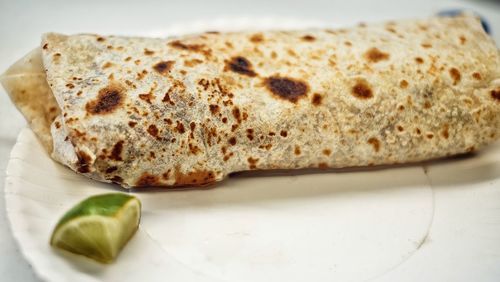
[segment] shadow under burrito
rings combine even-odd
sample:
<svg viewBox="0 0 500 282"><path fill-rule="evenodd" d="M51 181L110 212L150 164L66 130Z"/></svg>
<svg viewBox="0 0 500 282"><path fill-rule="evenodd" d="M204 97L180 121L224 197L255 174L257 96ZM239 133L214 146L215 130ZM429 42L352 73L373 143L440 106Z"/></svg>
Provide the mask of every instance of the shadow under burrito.
<svg viewBox="0 0 500 282"><path fill-rule="evenodd" d="M500 143L498 142L468 157L458 158L454 158L449 161L443 161L432 163L428 163L425 167L430 178L432 186L436 188L470 189L470 185L489 182L500 179Z"/></svg>
<svg viewBox="0 0 500 282"><path fill-rule="evenodd" d="M148 209L166 209L187 207L192 208L202 208L207 206L222 205L249 204L298 199L340 197L352 197L356 194L373 194L376 198L381 195L390 194L395 190L411 190L417 187L428 187L424 173L420 166L391 168L389 169L379 170L333 173L335 172L298 171L287 174L282 172L278 175L267 173L260 175L249 175L245 174L231 177L217 185L211 186L216 189L197 189L177 190L164 193L167 189L154 189L153 191L161 193L150 193L151 189L133 189L140 198L147 197L148 201ZM165 203L167 197L169 204Z"/></svg>
<svg viewBox="0 0 500 282"><path fill-rule="evenodd" d="M185 200L185 205L231 204L249 202L284 200L292 198L322 197L334 195L341 197L345 194L362 193L389 193L395 189L409 189L428 184L421 176L428 173L431 178L432 187L443 186L448 188L496 179L500 178L500 142L479 152L466 154L437 160L411 164L354 168L320 170L316 169L254 171L234 173L225 181L209 186L204 189L186 187L182 189L148 188L137 188L130 190L140 195L144 193L158 192L163 193L169 191L168 196L176 198L176 207ZM199 199L191 203L194 195L201 195ZM163 206L159 202L158 207Z"/></svg>

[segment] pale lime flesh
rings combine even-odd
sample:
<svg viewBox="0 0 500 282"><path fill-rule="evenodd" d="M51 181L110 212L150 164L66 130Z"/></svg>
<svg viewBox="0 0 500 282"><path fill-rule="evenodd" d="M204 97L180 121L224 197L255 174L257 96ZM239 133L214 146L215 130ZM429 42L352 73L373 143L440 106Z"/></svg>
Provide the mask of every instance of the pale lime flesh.
<svg viewBox="0 0 500 282"><path fill-rule="evenodd" d="M103 263L109 263L113 261L124 246L137 230L140 219L141 205L140 201L136 197L121 193L114 193L101 195L93 196L81 202L68 211L61 219L56 226L52 234L50 242L51 245L73 253L83 255Z"/></svg>

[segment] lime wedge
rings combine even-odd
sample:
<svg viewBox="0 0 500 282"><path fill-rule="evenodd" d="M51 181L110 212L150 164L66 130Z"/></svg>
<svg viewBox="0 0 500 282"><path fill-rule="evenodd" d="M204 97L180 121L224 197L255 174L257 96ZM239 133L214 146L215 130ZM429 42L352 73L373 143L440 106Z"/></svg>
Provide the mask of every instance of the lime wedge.
<svg viewBox="0 0 500 282"><path fill-rule="evenodd" d="M137 198L123 193L113 193L94 196L90 197L79 203L67 212L60 220L53 231L50 243L51 245L73 253L83 255L103 263L109 263L113 261L124 246L137 230L140 219L141 209L141 203Z"/></svg>

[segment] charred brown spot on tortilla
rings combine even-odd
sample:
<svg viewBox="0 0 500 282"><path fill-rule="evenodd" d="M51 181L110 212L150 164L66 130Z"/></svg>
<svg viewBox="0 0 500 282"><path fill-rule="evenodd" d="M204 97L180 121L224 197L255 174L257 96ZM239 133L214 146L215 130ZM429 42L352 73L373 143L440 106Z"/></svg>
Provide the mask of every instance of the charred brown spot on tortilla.
<svg viewBox="0 0 500 282"><path fill-rule="evenodd" d="M225 70L230 70L237 73L248 76L252 77L256 76L256 74L252 69L252 65L250 61L245 58L241 56L231 58L229 61L226 61L226 65Z"/></svg>
<svg viewBox="0 0 500 282"><path fill-rule="evenodd" d="M209 105L210 112L214 115L218 113L219 113L220 109L219 105L215 104L210 104L212 105Z"/></svg>
<svg viewBox="0 0 500 282"><path fill-rule="evenodd" d="M169 43L170 46L179 50L190 51L194 52L201 53L207 57L211 55L211 50L209 49L205 49L206 46L202 44L185 44L178 40L176 40Z"/></svg>
<svg viewBox="0 0 500 282"><path fill-rule="evenodd" d="M177 132L179 132L181 134L185 133L185 131L184 124L181 122L177 121L177 124L175 128L176 128Z"/></svg>
<svg viewBox="0 0 500 282"><path fill-rule="evenodd" d="M112 167L108 167L105 171L106 174L110 174L114 172L118 169L116 166L110 166Z"/></svg>
<svg viewBox="0 0 500 282"><path fill-rule="evenodd" d="M75 118L71 117L70 117L65 120L66 125L67 124L69 124L77 121L80 119L77 117ZM82 133L75 129L74 132L75 130L75 135L79 137L83 136L84 135L86 134L84 133Z"/></svg>
<svg viewBox="0 0 500 282"><path fill-rule="evenodd" d="M88 114L108 114L112 112L122 105L124 100L125 92L125 88L115 82L100 90L99 90L97 98L88 102L85 107Z"/></svg>
<svg viewBox="0 0 500 282"><path fill-rule="evenodd" d="M227 147L223 146L221 148L221 152L224 154L226 154L227 150Z"/></svg>
<svg viewBox="0 0 500 282"><path fill-rule="evenodd" d="M400 86L403 90L404 89L408 87L408 82L405 80L401 80L400 82Z"/></svg>
<svg viewBox="0 0 500 282"><path fill-rule="evenodd" d="M69 83L65 85L67 88L72 89L76 86L73 85L75 84Z"/></svg>
<svg viewBox="0 0 500 282"><path fill-rule="evenodd" d="M331 150L329 149L325 149L324 148L323 153L325 156L330 156L331 154Z"/></svg>
<svg viewBox="0 0 500 282"><path fill-rule="evenodd" d="M158 137L159 130L158 129L154 124L152 124L148 126L147 131L150 135L156 138Z"/></svg>
<svg viewBox="0 0 500 282"><path fill-rule="evenodd" d="M140 94L138 95L141 100L145 101L150 104L151 104L155 97L152 93L146 93L144 94Z"/></svg>
<svg viewBox="0 0 500 282"><path fill-rule="evenodd" d="M395 33L396 35L397 31L392 27L386 27L385 29L390 32L393 33Z"/></svg>
<svg viewBox="0 0 500 282"><path fill-rule="evenodd" d="M293 103L297 103L298 99L306 96L309 89L308 85L306 83L296 79L277 76L271 76L265 80L265 84L268 90L272 93L280 98L284 99Z"/></svg>
<svg viewBox="0 0 500 282"><path fill-rule="evenodd" d="M262 34L258 33L257 34L253 34L250 38L250 41L254 43L258 43L264 41L264 38Z"/></svg>
<svg viewBox="0 0 500 282"><path fill-rule="evenodd" d="M48 49L48 43L44 44L42 48L45 50Z"/></svg>
<svg viewBox="0 0 500 282"><path fill-rule="evenodd" d="M500 88L498 88L494 90L491 90L490 94L492 98L498 101L500 101Z"/></svg>
<svg viewBox="0 0 500 282"><path fill-rule="evenodd" d="M321 169L327 169L329 168L328 164L324 162L320 162L318 165L318 168Z"/></svg>
<svg viewBox="0 0 500 282"><path fill-rule="evenodd" d="M190 130L193 131L194 131L195 127L196 127L196 123L195 122L191 122L190 125Z"/></svg>
<svg viewBox="0 0 500 282"><path fill-rule="evenodd" d="M421 130L418 128L416 128L415 131L417 135L420 135L421 134Z"/></svg>
<svg viewBox="0 0 500 282"><path fill-rule="evenodd" d="M264 149L269 151L272 147L272 144L262 144L264 145L260 145L259 148L260 149Z"/></svg>
<svg viewBox="0 0 500 282"><path fill-rule="evenodd" d="M366 80L362 79L358 79L355 84L352 88L351 91L352 95L360 99L368 99L373 97L373 92L371 88L371 87Z"/></svg>
<svg viewBox="0 0 500 282"><path fill-rule="evenodd" d="M255 158L249 157L247 160L249 164L249 168L252 169L256 169L256 166L259 159L257 158Z"/></svg>
<svg viewBox="0 0 500 282"><path fill-rule="evenodd" d="M419 64L423 64L424 62L424 60L420 57L416 57L415 60L415 62Z"/></svg>
<svg viewBox="0 0 500 282"><path fill-rule="evenodd" d="M185 44L178 40L176 40L174 41L169 43L169 45L175 48L183 50L198 51L202 48L203 48L203 45L194 44L192 45Z"/></svg>
<svg viewBox="0 0 500 282"><path fill-rule="evenodd" d="M317 39L313 36L311 35L305 35L301 37L302 40L306 42L313 42Z"/></svg>
<svg viewBox="0 0 500 282"><path fill-rule="evenodd" d="M187 67L193 67L199 64L203 63L203 61L198 59L191 59L193 60L188 60L184 61L184 65Z"/></svg>
<svg viewBox="0 0 500 282"><path fill-rule="evenodd" d="M432 133L427 133L426 136L428 139L432 139L434 136L434 134Z"/></svg>
<svg viewBox="0 0 500 282"><path fill-rule="evenodd" d="M380 142L377 138L373 137L371 138L369 138L367 142L372 145L373 148L375 152L379 152L380 148Z"/></svg>
<svg viewBox="0 0 500 282"><path fill-rule="evenodd" d="M54 123L56 128L59 129L61 126L61 124L57 121Z"/></svg>
<svg viewBox="0 0 500 282"><path fill-rule="evenodd" d="M179 169L176 169L175 180L175 184L173 184L178 186L187 185L191 185L195 184L200 185L204 185L209 184L215 182L215 174L211 171L207 171L203 170L190 172L185 174L180 172Z"/></svg>
<svg viewBox="0 0 500 282"><path fill-rule="evenodd" d="M290 56L294 57L298 57L297 53L293 50L291 49L287 49L287 52Z"/></svg>
<svg viewBox="0 0 500 282"><path fill-rule="evenodd" d="M170 175L171 169L168 169L167 171L162 174L162 178L166 180L168 180Z"/></svg>
<svg viewBox="0 0 500 282"><path fill-rule="evenodd" d="M345 41L344 44L345 45L349 47L353 45L352 44L350 41Z"/></svg>
<svg viewBox="0 0 500 282"><path fill-rule="evenodd" d="M227 117L223 117L222 120L223 123L227 123Z"/></svg>
<svg viewBox="0 0 500 282"><path fill-rule="evenodd" d="M419 29L422 31L427 31L428 30L428 26L424 25L418 25Z"/></svg>
<svg viewBox="0 0 500 282"><path fill-rule="evenodd" d="M104 69L111 67L113 64L111 62L107 62L101 67Z"/></svg>
<svg viewBox="0 0 500 282"><path fill-rule="evenodd" d="M134 128L137 124L137 122L131 121L129 121L128 124L131 128Z"/></svg>
<svg viewBox="0 0 500 282"><path fill-rule="evenodd" d="M443 127L442 132L441 132L443 137L446 139L450 138L449 137L449 125L447 124L446 123Z"/></svg>
<svg viewBox="0 0 500 282"><path fill-rule="evenodd" d="M389 54L381 51L377 48L373 47L366 51L364 55L365 59L369 61L369 62L376 63L384 60L388 60L390 56Z"/></svg>
<svg viewBox="0 0 500 282"><path fill-rule="evenodd" d="M201 79L198 81L198 85L202 86L205 91L207 90L210 85L210 82L206 79Z"/></svg>
<svg viewBox="0 0 500 282"><path fill-rule="evenodd" d="M296 145L294 150L294 154L296 155L300 155L301 153L300 146Z"/></svg>
<svg viewBox="0 0 500 282"><path fill-rule="evenodd" d="M460 82L461 78L461 74L459 70L456 68L451 68L450 70L449 68L449 73L454 82L453 81L453 85L455 85Z"/></svg>
<svg viewBox="0 0 500 282"><path fill-rule="evenodd" d="M111 153L109 157L111 160L120 161L122 161L123 160L121 156L121 155L123 148L124 141L118 141L113 147Z"/></svg>
<svg viewBox="0 0 500 282"><path fill-rule="evenodd" d="M238 107L234 107L232 110L233 117L237 120L238 123L242 122L241 121L241 113L239 108Z"/></svg>
<svg viewBox="0 0 500 282"><path fill-rule="evenodd" d="M135 79L139 80L142 80L147 74L148 73L147 70L143 70L143 71L137 73L137 78Z"/></svg>
<svg viewBox="0 0 500 282"><path fill-rule="evenodd" d="M162 100L162 102L168 103L173 106L174 105L176 104L171 100L170 95L170 91L169 91L167 92L166 92Z"/></svg>
<svg viewBox="0 0 500 282"><path fill-rule="evenodd" d="M433 46L431 44L427 43L422 43L421 45L422 47L428 49L426 48L430 48Z"/></svg>
<svg viewBox="0 0 500 282"><path fill-rule="evenodd" d="M482 78L481 74L478 72L474 72L472 75L473 78L477 80L481 80Z"/></svg>
<svg viewBox="0 0 500 282"><path fill-rule="evenodd" d="M254 135L252 134L254 134L254 130L252 129L248 129L246 130L247 134L247 138L251 141L254 139Z"/></svg>
<svg viewBox="0 0 500 282"><path fill-rule="evenodd" d="M397 129L399 132L403 132L404 130L405 129L401 126L399 125L398 124Z"/></svg>
<svg viewBox="0 0 500 282"><path fill-rule="evenodd" d="M197 146L190 143L188 145L190 153L194 155L199 154L197 153L201 152L200 148Z"/></svg>
<svg viewBox="0 0 500 282"><path fill-rule="evenodd" d="M77 167L77 171L81 173L86 173L90 172L90 166L92 159L90 155L83 151L77 151L76 153L77 157L77 161L76 165Z"/></svg>
<svg viewBox="0 0 500 282"><path fill-rule="evenodd" d="M236 145L236 138L234 137L232 137L228 139L228 143L233 146Z"/></svg>
<svg viewBox="0 0 500 282"><path fill-rule="evenodd" d="M427 109L428 109L432 107L432 105L429 101L425 101L424 104L424 108Z"/></svg>
<svg viewBox="0 0 500 282"><path fill-rule="evenodd" d="M96 41L101 42L105 41L105 38L98 36L96 39Z"/></svg>
<svg viewBox="0 0 500 282"><path fill-rule="evenodd" d="M157 72L162 75L164 75L168 74L172 67L175 63L175 61L163 61L156 63L153 67L153 69Z"/></svg>
<svg viewBox="0 0 500 282"><path fill-rule="evenodd" d="M146 48L144 50L144 55L150 56L154 54L155 52Z"/></svg>
<svg viewBox="0 0 500 282"><path fill-rule="evenodd" d="M315 93L313 96L311 101L314 106L318 106L322 104L321 103L323 98L320 94Z"/></svg>
<svg viewBox="0 0 500 282"><path fill-rule="evenodd" d="M136 187L137 187L158 186L160 183L158 176L153 175L146 172L144 172L136 182Z"/></svg>
<svg viewBox="0 0 500 282"><path fill-rule="evenodd" d="M462 35L459 37L460 42L462 45L466 43L466 37Z"/></svg>
<svg viewBox="0 0 500 282"><path fill-rule="evenodd" d="M288 133L287 131L283 130L282 131L281 129L280 134L282 137L287 137Z"/></svg>

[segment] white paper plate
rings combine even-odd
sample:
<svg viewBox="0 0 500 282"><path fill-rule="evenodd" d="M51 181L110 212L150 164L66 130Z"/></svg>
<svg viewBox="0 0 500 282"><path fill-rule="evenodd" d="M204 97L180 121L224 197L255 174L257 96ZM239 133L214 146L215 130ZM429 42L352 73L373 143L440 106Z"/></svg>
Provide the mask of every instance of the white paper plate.
<svg viewBox="0 0 500 282"><path fill-rule="evenodd" d="M40 277L49 281L341 281L499 281L500 274L500 144L494 145L475 156L428 164L426 168L417 165L379 170L332 173L317 173L254 177L243 176L233 177L209 190L173 191L154 190L134 193L143 202L143 213L139 230L123 251L116 263L104 266L81 257L54 250L48 244L52 228L63 213L73 205L88 196L118 190L116 186L99 183L80 176L52 161L43 150L30 129L25 129L20 133L9 162L5 186L7 214L13 234L26 258ZM227 26L227 21L210 25L196 23L188 27L175 27L167 31L152 31L151 35L177 34ZM234 30L250 24L257 28L267 27L271 22L242 19L230 25ZM289 28L320 25L314 22L300 23L283 20L279 27Z"/></svg>
<svg viewBox="0 0 500 282"><path fill-rule="evenodd" d="M210 190L135 192L144 205L140 229L113 265L103 266L83 258L51 249L48 244L51 231L57 220L67 209L87 196L117 190L115 186L94 182L78 175L49 159L30 130L25 128L21 133L11 155L5 186L7 213L14 236L37 274L49 281L241 281L358 281L376 278L382 281L497 281L500 275L500 148L498 144L473 157L452 160L429 165L426 174L423 167L416 166L392 168L383 170L279 176L231 178Z"/></svg>

